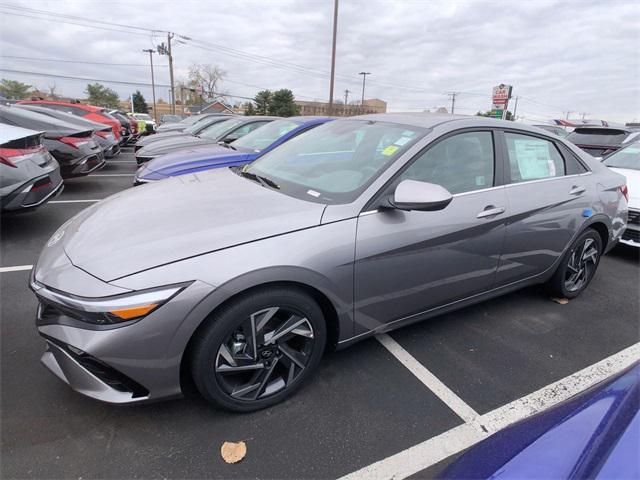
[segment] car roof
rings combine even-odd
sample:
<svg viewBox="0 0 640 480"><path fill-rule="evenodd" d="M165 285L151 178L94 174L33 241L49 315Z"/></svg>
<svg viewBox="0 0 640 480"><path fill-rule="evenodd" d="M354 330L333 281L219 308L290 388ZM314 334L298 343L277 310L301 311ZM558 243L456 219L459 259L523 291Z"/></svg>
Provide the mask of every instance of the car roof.
<svg viewBox="0 0 640 480"><path fill-rule="evenodd" d="M422 113L387 113L383 114L373 114L350 117L343 117L336 121L342 121L352 119L376 121L392 123L430 129L440 125L449 124L452 128L479 127L498 127L526 131L534 133L543 134L548 136L549 132L543 130L536 127L508 120L502 120L480 116L456 115L444 114Z"/></svg>
<svg viewBox="0 0 640 480"><path fill-rule="evenodd" d="M42 100L25 100L17 103L24 104L39 104L60 105L64 106L81 108L82 109L93 112L96 112L104 110L103 108L91 105L79 103L62 102Z"/></svg>
<svg viewBox="0 0 640 480"><path fill-rule="evenodd" d="M72 124L86 126L101 131L110 131L113 129L108 125L92 121L85 118L64 112L39 106L35 104L18 104L14 107L20 109L34 112L64 121Z"/></svg>

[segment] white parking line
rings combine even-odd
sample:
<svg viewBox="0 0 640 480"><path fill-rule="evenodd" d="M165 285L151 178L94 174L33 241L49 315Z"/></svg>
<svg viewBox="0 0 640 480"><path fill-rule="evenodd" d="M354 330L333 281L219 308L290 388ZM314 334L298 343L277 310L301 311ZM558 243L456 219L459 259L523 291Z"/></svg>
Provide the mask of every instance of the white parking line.
<svg viewBox="0 0 640 480"><path fill-rule="evenodd" d="M372 479L404 479L474 445L493 433L505 427L551 407L622 371L640 359L640 342L629 347L584 369L499 408L478 417L471 423L465 423L423 442L345 476L341 480Z"/></svg>
<svg viewBox="0 0 640 480"><path fill-rule="evenodd" d="M60 200L50 201L47 203L52 204L59 204L78 203L93 203L98 202L101 200L99 199L88 199L86 200Z"/></svg>
<svg viewBox="0 0 640 480"><path fill-rule="evenodd" d="M0 273L30 270L33 268L33 265L22 265L20 266L4 267L0 267Z"/></svg>
<svg viewBox="0 0 640 480"><path fill-rule="evenodd" d="M479 415L474 409L467 404L426 368L421 364L400 345L387 334L383 334L376 337L379 342L415 376L428 388L462 419L467 423L472 424Z"/></svg>

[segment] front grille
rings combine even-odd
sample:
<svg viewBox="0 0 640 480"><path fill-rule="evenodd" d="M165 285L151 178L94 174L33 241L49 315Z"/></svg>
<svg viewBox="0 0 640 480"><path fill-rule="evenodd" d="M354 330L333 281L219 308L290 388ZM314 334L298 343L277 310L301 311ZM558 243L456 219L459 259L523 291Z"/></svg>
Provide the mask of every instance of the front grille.
<svg viewBox="0 0 640 480"><path fill-rule="evenodd" d="M629 210L628 213L628 223L635 224L640 224L640 211L636 210Z"/></svg>
<svg viewBox="0 0 640 480"><path fill-rule="evenodd" d="M628 240L633 241L637 243L640 243L640 231L638 230L629 229L627 228L624 232L622 236L623 241L624 240Z"/></svg>

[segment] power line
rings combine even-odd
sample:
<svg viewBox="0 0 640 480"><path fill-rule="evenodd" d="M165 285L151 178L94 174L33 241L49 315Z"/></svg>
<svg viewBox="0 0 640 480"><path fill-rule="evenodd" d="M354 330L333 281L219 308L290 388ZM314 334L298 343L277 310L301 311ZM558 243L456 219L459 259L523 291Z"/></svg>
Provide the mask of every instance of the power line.
<svg viewBox="0 0 640 480"><path fill-rule="evenodd" d="M0 7L36 14L47 15L68 19L84 21L89 21L92 23L97 23L105 25L115 26L119 27L150 32L165 32L162 30L154 29L111 22L95 19L88 19L83 17L44 10L27 7L21 5L5 4L0 4Z"/></svg>
<svg viewBox="0 0 640 480"><path fill-rule="evenodd" d="M115 66L138 67L148 67L148 65L142 64L111 63L105 62L98 62L75 60L52 59L46 58L41 58L18 56L4 55L0 55L0 58L18 59L21 60L38 61L53 62L68 63L87 64L94 65ZM168 65L156 65L165 67Z"/></svg>

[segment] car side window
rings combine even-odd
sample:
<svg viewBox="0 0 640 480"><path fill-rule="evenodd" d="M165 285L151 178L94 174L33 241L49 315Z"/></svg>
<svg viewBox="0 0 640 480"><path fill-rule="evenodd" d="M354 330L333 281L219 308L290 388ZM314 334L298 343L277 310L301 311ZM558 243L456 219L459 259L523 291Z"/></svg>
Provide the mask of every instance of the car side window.
<svg viewBox="0 0 640 480"><path fill-rule="evenodd" d="M508 154L510 173L510 179L511 183L516 183L534 180L564 176L566 173L564 161L557 148L553 142L540 138L527 135L511 133L505 133Z"/></svg>
<svg viewBox="0 0 640 480"><path fill-rule="evenodd" d="M462 193L492 187L494 183L494 150L492 133L488 131L480 131L457 134L441 141L418 157L400 176L399 181L408 179L432 183L440 185L453 194Z"/></svg>

